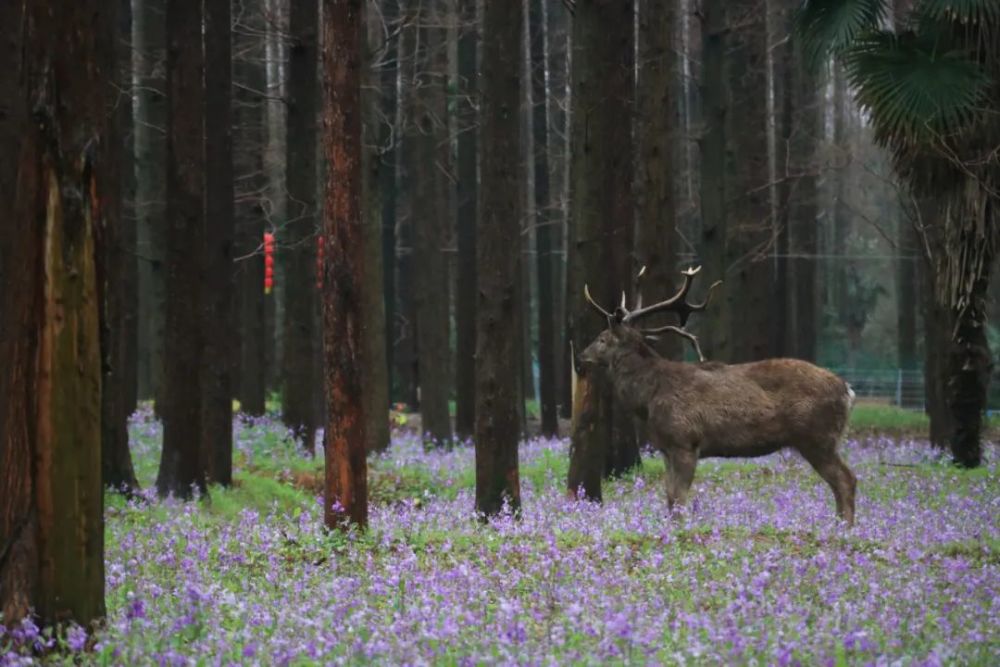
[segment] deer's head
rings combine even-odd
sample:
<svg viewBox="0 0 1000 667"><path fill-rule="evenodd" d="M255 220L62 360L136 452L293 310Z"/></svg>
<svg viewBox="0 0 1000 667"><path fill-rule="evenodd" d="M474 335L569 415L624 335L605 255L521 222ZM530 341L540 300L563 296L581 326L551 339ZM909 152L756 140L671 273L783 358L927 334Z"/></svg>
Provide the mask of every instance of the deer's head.
<svg viewBox="0 0 1000 667"><path fill-rule="evenodd" d="M711 286L704 302L697 304L687 302L687 295L690 290L695 275L701 270L699 266L682 271L685 280L678 292L666 300L642 307L641 292L633 309L627 307L624 291L620 305L612 311L605 310L592 298L588 286L584 288L585 297L590 305L607 319L608 326L580 355L579 360L584 369L607 369L621 352L633 352L641 354L653 354L646 341L665 333L671 333L684 337L692 343L700 361L705 360L696 337L684 328L692 312L704 311L709 305L712 293L722 281L718 281ZM653 328L642 328L637 324L640 319L660 312L673 312L679 317L679 326L670 325ZM640 280L646 270L644 266L639 275Z"/></svg>

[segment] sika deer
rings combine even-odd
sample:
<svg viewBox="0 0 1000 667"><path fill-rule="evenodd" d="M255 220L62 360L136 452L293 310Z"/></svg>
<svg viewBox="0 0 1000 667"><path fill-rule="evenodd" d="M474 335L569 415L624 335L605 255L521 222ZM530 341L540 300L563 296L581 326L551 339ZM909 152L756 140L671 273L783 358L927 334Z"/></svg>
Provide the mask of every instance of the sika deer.
<svg viewBox="0 0 1000 667"><path fill-rule="evenodd" d="M696 336L684 329L690 313L706 309L709 299L701 304L687 303L686 297L698 268L684 271L684 284L676 295L657 304L626 310L625 301L612 313L601 308L584 288L587 299L608 320L609 326L580 355L581 370L609 378L620 402L647 422L651 443L664 454L667 464L667 494L670 507L683 503L691 486L698 459L706 457L758 457L789 447L797 450L833 490L838 516L853 526L856 478L836 451L845 432L855 393L836 375L803 360L775 359L732 365L704 361ZM646 337L665 332L677 333L692 342L702 363L675 362L660 357L646 342ZM642 330L635 326L636 320L656 312L677 312L681 325Z"/></svg>

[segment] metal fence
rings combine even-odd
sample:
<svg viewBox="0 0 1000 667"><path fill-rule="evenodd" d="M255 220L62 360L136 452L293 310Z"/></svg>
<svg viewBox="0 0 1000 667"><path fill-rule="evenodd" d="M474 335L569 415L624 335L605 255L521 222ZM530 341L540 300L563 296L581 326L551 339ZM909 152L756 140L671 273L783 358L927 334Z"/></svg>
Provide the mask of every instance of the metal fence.
<svg viewBox="0 0 1000 667"><path fill-rule="evenodd" d="M881 403L912 409L923 409L925 402L925 384L922 370L886 369L882 370L868 369L842 369L835 368L830 369L849 383L856 395L856 400Z"/></svg>

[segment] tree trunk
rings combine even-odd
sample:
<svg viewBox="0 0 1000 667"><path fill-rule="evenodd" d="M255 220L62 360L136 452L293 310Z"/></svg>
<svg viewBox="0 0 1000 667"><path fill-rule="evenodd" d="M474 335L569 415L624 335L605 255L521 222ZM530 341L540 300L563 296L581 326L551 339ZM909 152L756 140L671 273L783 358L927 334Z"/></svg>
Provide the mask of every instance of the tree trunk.
<svg viewBox="0 0 1000 667"><path fill-rule="evenodd" d="M279 231L278 244L284 267L284 291L282 419L310 454L314 453L318 419L316 395L318 380L314 350L317 334L315 306L315 205L317 170L316 158L317 70L317 46L318 4L312 1L290 3L290 30L292 45L290 50L287 116L286 190L288 194L287 220L283 235Z"/></svg>
<svg viewBox="0 0 1000 667"><path fill-rule="evenodd" d="M424 440L438 445L447 443L452 437L449 407L451 380L449 373L449 299L447 257L444 252L450 227L450 213L444 189L448 163L446 80L446 31L440 27L439 14L421 6L416 13L420 29L417 53L418 85L411 90L414 119L412 150L408 152L412 194L413 264L414 296L418 337L417 355L420 395L420 408Z"/></svg>
<svg viewBox="0 0 1000 667"><path fill-rule="evenodd" d="M237 396L243 413L261 417L265 412L268 349L269 343L264 290L264 258L261 249L266 220L264 207L266 180L264 157L267 141L267 126L265 94L267 88L264 35L265 28L263 1L255 0L247 5L233 37L236 51L243 56L234 63L235 91L233 160L236 173L236 206L234 213L236 219L239 263L237 268L240 326L239 332L240 352Z"/></svg>
<svg viewBox="0 0 1000 667"><path fill-rule="evenodd" d="M896 217L897 260L896 265L897 295L897 364L902 371L912 371L918 369L917 356L917 268L918 240L913 225L901 209ZM904 407L914 407L909 404Z"/></svg>
<svg viewBox="0 0 1000 667"><path fill-rule="evenodd" d="M476 408L475 439L476 461L476 510L486 516L497 515L505 505L517 513L520 507L518 452L517 387L519 368L515 362L519 298L520 253L512 250L520 247L520 125L519 108L520 102L523 6L521 2L490 2L483 6L481 67L479 75L481 144L482 152L481 169L482 187L479 193L480 216L477 228L477 264L479 269L476 346Z"/></svg>
<svg viewBox="0 0 1000 667"><path fill-rule="evenodd" d="M323 342L326 373L327 421L325 432L325 525L332 529L352 524L363 529L367 523L366 429L368 421L362 376L366 372L365 315L362 309L383 295L379 287L365 281L367 259L362 220L362 127L361 84L363 15L361 0L323 0L323 72L325 81L323 107L323 143L329 167L324 192L324 247L326 251L323 282Z"/></svg>
<svg viewBox="0 0 1000 667"><path fill-rule="evenodd" d="M919 214L921 248L925 250L919 264L921 287L921 303L924 326L924 370L926 411L930 419L929 438L933 445L943 448L948 447L955 429L946 399L946 375L944 363L948 357L949 341L952 329L951 313L938 297L941 290L937 262L945 253L943 230L942 209L939 203L929 198L918 198L917 207Z"/></svg>
<svg viewBox="0 0 1000 667"><path fill-rule="evenodd" d="M13 75L0 74L0 87L8 113L0 133L0 146L16 165L16 189L11 189L14 170L6 165L0 173L0 192L0 213L7 224L0 225L0 265L3 269L4 308L0 323L0 446L0 613L5 624L14 624L33 611L44 625L72 620L86 627L104 616L103 499L101 480L101 317L99 264L106 258L98 236L117 221L112 217L102 218L98 202L113 200L114 176L109 177L107 158L121 150L108 113L110 82L116 80L115 55L118 4L83 0L73 3L5 3L0 9L0 51Z"/></svg>
<svg viewBox="0 0 1000 667"><path fill-rule="evenodd" d="M674 146L679 136L676 97L679 82L676 53L670 41L675 33L675 8L673 3L659 0L642 0L639 9L639 71L638 75L636 144L639 154L637 162L639 195L637 234L635 250L638 265L647 267L642 282L636 286L636 294L642 294L644 302L651 303L673 294L676 274L676 208L674 198ZM682 359L681 339L668 335L653 344L662 357ZM672 317L670 321L650 320L649 325L676 324Z"/></svg>
<svg viewBox="0 0 1000 667"><path fill-rule="evenodd" d="M363 348L362 367L365 371L365 381L362 386L365 419L366 451L384 451L390 446L390 436L388 414L389 405L388 370L385 339L386 333L382 257L382 216L380 196L380 171L386 168L380 161L379 140L382 135L379 108L379 89L380 73L373 56L384 48L382 26L375 15L366 17L367 44L364 71L366 82L362 95L362 108L365 116L361 172L363 208L362 234L364 259L362 273L362 334Z"/></svg>
<svg viewBox="0 0 1000 667"><path fill-rule="evenodd" d="M967 468L978 467L982 462L981 432L993 363L987 339L986 299L990 275L996 256L996 232L994 226L1000 222L996 213L995 182L982 182L970 175L966 182L945 206L945 253L940 265L938 298L948 309L953 326L944 363L947 373L946 398L954 427L951 437L951 450L955 464Z"/></svg>
<svg viewBox="0 0 1000 667"><path fill-rule="evenodd" d="M164 365L164 340L166 289L164 254L166 242L166 150L167 104L164 60L166 56L165 0L136 0L133 33L133 54L136 73L135 112L136 189L135 206L137 221L137 250L139 297L138 330L138 392L141 399L162 398Z"/></svg>
<svg viewBox="0 0 1000 667"><path fill-rule="evenodd" d="M727 144L727 118L729 111L726 83L726 69L727 31L725 5L721 0L705 0L702 4L702 52L701 101L703 113L703 130L700 139L701 212L702 224L700 257L705 275L715 280L724 279L726 274L727 212L726 158ZM703 351L709 359L724 361L730 358L732 343L725 313L729 302L705 312L698 329ZM724 288L728 294L734 288L725 284Z"/></svg>
<svg viewBox="0 0 1000 667"><path fill-rule="evenodd" d="M126 418L137 410L138 404L138 266L136 259L137 225L135 202L136 189L135 172L135 130L133 101L132 0L119 0L118 55L116 59L123 94L117 96L123 160L121 168L121 237L124 266L123 270L121 354L119 361L123 378L123 407Z"/></svg>
<svg viewBox="0 0 1000 667"><path fill-rule="evenodd" d="M570 99L566 94L566 11L564 5L546 5L546 70L544 99L548 132L548 160L550 175L551 229L550 233L552 261L554 337L553 346L554 381L557 404L557 418L571 413L571 402L565 345L565 306L566 286L565 282L566 252L565 238L567 193L566 188L567 164L565 122L567 116L565 107Z"/></svg>
<svg viewBox="0 0 1000 667"><path fill-rule="evenodd" d="M109 83L109 117L112 123L109 136L117 139L101 147L104 152L101 161L105 169L105 185L108 196L103 207L104 219L100 234L102 257L99 265L98 288L102 310L101 352L102 360L101 428L102 432L102 485L127 494L138 489L129 449L128 424L130 393L134 386L134 365L130 366L127 355L135 347L130 345L129 336L134 319L134 312L127 300L135 283L130 277L130 268L136 268L134 257L134 238L127 230L132 224L126 205L133 162L129 153L128 133L131 122L131 95L119 92L129 90L131 83L120 77L117 83ZM128 44L122 44L121 35L127 35L131 27L131 8L128 2L118 4L117 38L114 43L117 64L130 63ZM120 66L116 74L123 74Z"/></svg>
<svg viewBox="0 0 1000 667"><path fill-rule="evenodd" d="M202 312L205 347L202 365L202 447L210 456L210 481L226 486L231 485L233 438L232 413L235 322L234 253L234 190L231 110L232 102L231 0L204 0L205 18L205 205L206 217L205 248L206 268Z"/></svg>
<svg viewBox="0 0 1000 667"><path fill-rule="evenodd" d="M592 309L583 297L583 286L588 284L596 300L610 305L618 302L622 290L631 291L633 223L631 127L634 73L633 68L633 3L629 1L600 2L591 0L577 2L573 25L573 95L571 169L571 218L573 230L570 260L570 327L574 349L578 355L607 324ZM586 497L599 498L600 490L584 482L594 479L593 469L602 469L607 474L618 474L638 463L639 453L635 435L613 427L616 420L611 406L610 386L599 386L594 409L601 418L596 427L587 431L579 447L571 447L568 486L574 491L583 484Z"/></svg>
<svg viewBox="0 0 1000 667"><path fill-rule="evenodd" d="M558 107L562 114L553 111L553 117L558 123L553 125L553 137L559 136L561 141L559 177L562 242L561 282L560 293L561 302L560 315L561 336L560 341L560 351L562 362L560 366L560 380L561 418L571 418L573 406L573 381L571 375L574 362L571 349L572 331L571 327L573 295L583 287L575 285L570 267L574 234L570 218L571 180L570 160L573 100L572 95L572 17L564 4L561 11L552 13L561 17L562 39L560 44L562 60L560 74L562 85L562 104ZM557 70L553 67L553 75Z"/></svg>
<svg viewBox="0 0 1000 667"><path fill-rule="evenodd" d="M837 322L845 332L851 327L851 312L847 277L854 269L854 262L846 257L849 253L848 240L852 233L852 219L847 207L847 195L850 148L847 137L848 133L848 111L849 97L845 73L840 63L834 63L833 106L834 163L837 167L833 175L834 182L833 223L833 233L832 253L839 264L831 276L832 288L832 300Z"/></svg>
<svg viewBox="0 0 1000 667"><path fill-rule="evenodd" d="M399 131L401 157L396 158L400 164L398 210L395 235L396 245L395 303L393 360L397 382L396 396L411 409L419 408L417 365L417 330L414 306L414 276L413 237L415 202L415 186L420 176L414 172L416 162L412 154L416 147L416 111L413 104L419 69L417 48L419 28L417 11L412 0L400 0L401 21L399 55Z"/></svg>
<svg viewBox="0 0 1000 667"><path fill-rule="evenodd" d="M729 90L730 105L726 117L727 157L726 174L727 214L725 248L725 286L720 305L730 339L728 356L715 356L718 361L743 362L763 359L769 356L770 344L769 304L772 297L771 251L772 231L768 181L767 52L766 12L762 12L759 0L732 0L726 3L726 23L730 30L727 48L726 79ZM708 274L711 281L724 277Z"/></svg>
<svg viewBox="0 0 1000 667"><path fill-rule="evenodd" d="M817 263L818 245L816 149L821 133L817 103L819 84L809 70L802 48L794 34L794 26L789 24L792 42L790 70L791 84L786 94L791 96L792 112L789 145L789 169L794 179L788 192L789 232L790 253L799 257L791 263L792 302L791 317L792 322L791 355L809 361L816 361L819 316L817 282ZM789 12L791 21L793 12Z"/></svg>
<svg viewBox="0 0 1000 667"><path fill-rule="evenodd" d="M456 435L461 439L472 438L475 426L475 384L476 316L477 282L476 251L477 199L477 132L476 122L477 68L477 0L460 0L461 32L458 45L458 73L460 94L457 118L459 125L457 165L458 192L457 197L457 267L458 275L456 295Z"/></svg>
<svg viewBox="0 0 1000 667"><path fill-rule="evenodd" d="M396 312L396 294L395 290L397 202L399 171L399 146L401 132L398 77L401 70L398 60L401 53L399 31L390 34L381 66L382 112L385 120L381 125L379 174L380 182L382 225L381 235L382 245L384 305L386 330L384 337L389 399L392 400L395 365L394 347ZM384 0L381 11L387 25L395 25L399 18L399 0Z"/></svg>
<svg viewBox="0 0 1000 667"><path fill-rule="evenodd" d="M532 118L534 158L534 184L536 259L538 292L538 325L539 401L541 417L541 434L546 437L558 437L556 381L555 323L557 315L554 302L554 262L552 254L553 238L557 220L553 214L554 209L550 191L548 124L546 100L547 41L545 0L530 0L531 80L533 95L533 113Z"/></svg>
<svg viewBox="0 0 1000 667"><path fill-rule="evenodd" d="M204 492L211 459L202 439L203 380L201 376L204 340L202 309L204 301L202 290L205 273L204 150L202 19L201 4L167 0L167 89L168 93L167 186L167 230L166 267L167 287L165 353L166 358L162 412L164 425L162 454L157 482L158 494L190 498L193 486Z"/></svg>

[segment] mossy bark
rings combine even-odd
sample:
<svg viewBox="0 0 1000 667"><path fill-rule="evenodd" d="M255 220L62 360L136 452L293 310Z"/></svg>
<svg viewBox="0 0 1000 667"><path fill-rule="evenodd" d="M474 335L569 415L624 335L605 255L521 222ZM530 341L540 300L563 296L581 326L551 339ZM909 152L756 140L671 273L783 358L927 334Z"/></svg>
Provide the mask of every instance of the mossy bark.
<svg viewBox="0 0 1000 667"><path fill-rule="evenodd" d="M0 534L0 612L5 623L15 623L32 610L45 624L72 620L87 626L104 615L103 492L101 481L101 316L98 269L103 254L99 245L101 228L110 221L100 203L110 197L103 143L113 144L108 116L110 81L116 77L114 66L117 3L84 2L23 4L26 14L8 22L20 8L4 7L0 29L4 47L16 44L20 75L11 104L20 146L16 154L17 189L13 198L0 201L0 210L9 223L0 227L5 304L0 323L0 395L6 397L0 408ZM29 104L34 111L32 123L25 112Z"/></svg>

